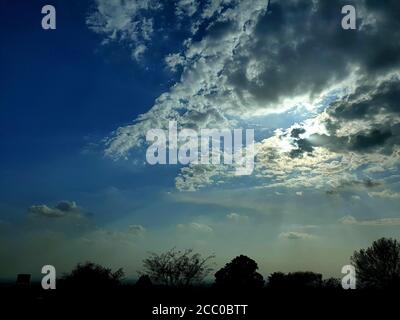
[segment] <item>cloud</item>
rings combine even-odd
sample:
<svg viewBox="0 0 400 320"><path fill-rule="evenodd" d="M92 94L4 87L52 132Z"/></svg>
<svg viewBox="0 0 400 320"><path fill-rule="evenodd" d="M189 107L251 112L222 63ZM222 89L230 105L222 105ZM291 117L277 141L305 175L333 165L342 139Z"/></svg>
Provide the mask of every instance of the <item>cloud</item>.
<svg viewBox="0 0 400 320"><path fill-rule="evenodd" d="M169 120L176 120L181 127L200 128L206 127L216 128L229 126L230 121L227 117L228 109L238 105L239 101L231 88L227 85L225 72L228 61L232 59L235 48L239 48L240 41L247 37L258 17L266 10L267 2L258 0L251 2L251 6L246 2L241 2L229 4L224 2L214 3L218 8L214 7L212 11L216 12L231 5L235 5L230 10L226 10L215 19L207 22L202 18L206 24L204 28L206 34L199 40L195 41L191 38L185 39L186 49L179 55L186 61L179 81L166 92L157 98L151 110L141 116L131 125L119 128L108 138L106 154L113 157L118 158L127 156L132 149L141 146L144 141L144 135L150 128L166 128ZM176 62L172 62L170 54L166 59L174 66ZM203 11L205 15L210 6L206 5ZM248 28L245 32L245 23Z"/></svg>
<svg viewBox="0 0 400 320"><path fill-rule="evenodd" d="M369 178L362 180L346 180L340 181L331 189L326 192L329 195L331 195L345 191L361 191L375 188L381 186L383 182L381 181L376 181Z"/></svg>
<svg viewBox="0 0 400 320"><path fill-rule="evenodd" d="M195 191L201 188L206 186L217 182L219 177L228 175L233 176L234 172L228 173L228 166L222 165L194 165L190 164L189 166L182 168L178 175L175 179L175 185L178 190L183 191Z"/></svg>
<svg viewBox="0 0 400 320"><path fill-rule="evenodd" d="M227 219L235 223L244 223L248 222L249 218L247 215L243 215L236 213L233 212L226 215Z"/></svg>
<svg viewBox="0 0 400 320"><path fill-rule="evenodd" d="M213 229L209 226L205 224L196 222L191 222L193 223L185 224L178 224L177 227L179 229L185 230L189 230L199 232L209 233L213 231Z"/></svg>
<svg viewBox="0 0 400 320"><path fill-rule="evenodd" d="M176 54L170 54L165 57L165 62L167 66L172 72L176 72L178 67L183 65L185 61L184 57L178 53Z"/></svg>
<svg viewBox="0 0 400 320"><path fill-rule="evenodd" d="M53 208L48 206L44 204L40 205L32 205L28 210L32 215L36 217L55 218L73 217L77 218L81 218L85 215L81 208L77 206L77 205L73 200L72 202L68 201L61 201Z"/></svg>
<svg viewBox="0 0 400 320"><path fill-rule="evenodd" d="M175 5L176 11L175 9L176 14L178 17L187 16L191 17L198 9L198 2L195 0L178 0L176 4Z"/></svg>
<svg viewBox="0 0 400 320"><path fill-rule="evenodd" d="M308 233L291 231L290 232L286 232L280 233L278 237L281 239L292 240L308 240L313 239L316 237L313 235Z"/></svg>
<svg viewBox="0 0 400 320"><path fill-rule="evenodd" d="M340 28L341 10L346 1L324 1L292 0L283 2L259 0L235 1L220 1L210 0L198 5L189 0L173 2L177 21L190 16L191 27L180 52L167 53L164 59L171 71L181 70L179 80L157 98L149 111L141 115L130 124L117 129L106 138L105 154L115 159L130 157L132 150L145 146L144 136L149 129L166 128L169 120L176 120L181 128L231 128L254 119L278 113L282 115L303 108L309 111L309 118L288 128L277 129L273 134L258 141L255 174L260 184L267 187L333 189L343 181L361 181L369 178L368 174L399 166L400 142L399 88L400 84L400 22L394 12L398 12L400 4L393 1L381 5L374 2L361 0L357 2L358 29L354 32ZM151 1L114 1L96 0L97 9L88 19L88 24L93 31L105 35L107 41L131 41L134 55L151 46L152 33L163 29L150 21L145 12L164 9ZM219 167L186 166L175 180L177 189L192 191L233 178L228 169Z"/></svg>
<svg viewBox="0 0 400 320"><path fill-rule="evenodd" d="M341 224L348 225L370 226L400 226L400 218L383 218L368 220L358 220L354 217L349 215L344 217L338 220Z"/></svg>
<svg viewBox="0 0 400 320"><path fill-rule="evenodd" d="M141 235L146 232L146 229L141 225L129 225L128 228L128 233L135 235Z"/></svg>
<svg viewBox="0 0 400 320"><path fill-rule="evenodd" d="M146 45L140 44L133 50L132 56L135 60L139 62L142 58L147 49Z"/></svg>
<svg viewBox="0 0 400 320"><path fill-rule="evenodd" d="M391 190L385 189L385 190L373 192L369 192L368 194L371 198L372 197L387 199L400 199L400 194L399 192L395 192Z"/></svg>
<svg viewBox="0 0 400 320"><path fill-rule="evenodd" d="M160 9L161 5L158 1L152 0L95 0L94 10L90 12L86 20L89 29L104 37L103 44L107 44L111 42L121 42L128 45L132 50L132 57L139 61L141 56L144 53L146 46L152 39L154 31L153 26L154 20L148 17L149 13L154 12Z"/></svg>
<svg viewBox="0 0 400 320"><path fill-rule="evenodd" d="M327 129L327 134L320 135L316 134L313 138L316 145L325 146L330 149L336 151L349 150L359 152L370 153L374 152L389 153L393 152L395 146L399 145L400 139L400 108L397 101L400 97L400 79L399 68L394 73L390 73L385 77L376 79L372 78L360 80L358 86L344 98L333 103L327 110L328 117L324 119Z"/></svg>
<svg viewBox="0 0 400 320"><path fill-rule="evenodd" d="M290 229L295 229L297 231L302 231L316 229L320 227L316 225L304 225L294 224L290 226Z"/></svg>

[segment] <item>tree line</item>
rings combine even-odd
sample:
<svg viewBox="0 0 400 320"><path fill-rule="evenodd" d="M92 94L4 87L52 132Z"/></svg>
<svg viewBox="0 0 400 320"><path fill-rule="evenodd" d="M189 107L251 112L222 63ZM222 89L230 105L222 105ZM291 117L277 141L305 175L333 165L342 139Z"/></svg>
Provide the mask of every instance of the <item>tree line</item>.
<svg viewBox="0 0 400 320"><path fill-rule="evenodd" d="M289 289L341 289L340 279L333 278L323 279L322 274L308 271L284 273L280 272L274 272L265 279L258 271L258 266L255 260L240 254L214 273L213 287L228 289L257 289L266 288L282 290ZM155 287L185 288L204 285L207 278L213 271L213 260L215 256L203 256L191 249L179 250L174 248L162 253L151 253L143 262L143 267L140 272L140 276L135 285L137 288L144 289ZM382 238L373 242L371 246L354 252L350 260L356 271L357 288L386 289L400 288L400 244L396 239L388 238ZM91 262L79 264L68 274L64 274L61 280L62 285L67 287L108 288L120 286L125 275L122 268L115 271Z"/></svg>

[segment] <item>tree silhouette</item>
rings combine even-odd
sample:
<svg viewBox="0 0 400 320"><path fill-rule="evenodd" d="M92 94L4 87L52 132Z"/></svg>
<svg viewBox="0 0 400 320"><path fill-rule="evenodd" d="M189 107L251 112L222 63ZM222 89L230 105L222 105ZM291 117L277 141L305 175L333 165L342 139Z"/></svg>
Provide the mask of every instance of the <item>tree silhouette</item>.
<svg viewBox="0 0 400 320"><path fill-rule="evenodd" d="M151 287L152 286L152 282L149 276L147 275L141 275L137 281L135 285L138 288L143 289L147 289Z"/></svg>
<svg viewBox="0 0 400 320"><path fill-rule="evenodd" d="M143 263L144 274L147 274L154 283L172 287L187 287L200 282L212 271L209 264L210 260L214 258L214 256L203 257L198 253L194 253L192 249L187 249L183 251L177 250L174 248L166 252L159 254L155 253L151 253L149 258L145 259Z"/></svg>
<svg viewBox="0 0 400 320"><path fill-rule="evenodd" d="M298 289L321 288L323 283L321 274L308 271L304 272L296 272L285 274L281 272L276 272L271 274L268 279L267 287L271 289L277 289L281 290L292 289Z"/></svg>
<svg viewBox="0 0 400 320"><path fill-rule="evenodd" d="M323 289L334 290L338 290L342 289L341 280L336 278L330 277L332 278L330 278L323 280L322 287Z"/></svg>
<svg viewBox="0 0 400 320"><path fill-rule="evenodd" d="M77 287L87 289L109 288L118 285L124 276L123 268L121 268L114 272L110 269L91 262L87 262L83 264L79 264L72 270L70 274L65 274L62 278L62 283L69 287Z"/></svg>
<svg viewBox="0 0 400 320"><path fill-rule="evenodd" d="M389 238L381 238L372 243L371 247L357 251L356 250L351 258L352 263L355 267L356 271L357 287L374 288L388 289L400 286L400 244L397 240Z"/></svg>
<svg viewBox="0 0 400 320"><path fill-rule="evenodd" d="M219 287L228 288L250 288L254 289L263 287L264 281L262 275L257 272L258 266L256 262L248 257L243 255L239 255L241 256L236 257L230 262L225 265L225 266L215 273L215 285Z"/></svg>

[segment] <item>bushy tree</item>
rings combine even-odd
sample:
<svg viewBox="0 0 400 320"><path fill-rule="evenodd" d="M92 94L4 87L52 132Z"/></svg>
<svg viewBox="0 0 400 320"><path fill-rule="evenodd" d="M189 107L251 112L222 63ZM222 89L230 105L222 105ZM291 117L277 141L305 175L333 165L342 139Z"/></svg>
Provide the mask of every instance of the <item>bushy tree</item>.
<svg viewBox="0 0 400 320"><path fill-rule="evenodd" d="M137 288L146 289L150 288L152 286L152 282L149 276L144 274L140 276L135 285Z"/></svg>
<svg viewBox="0 0 400 320"><path fill-rule="evenodd" d="M262 275L257 272L258 266L256 262L248 257L243 255L239 255L241 256L236 257L230 262L228 263L215 274L215 284L217 287L230 288L260 288L264 286L264 281Z"/></svg>
<svg viewBox="0 0 400 320"><path fill-rule="evenodd" d="M143 261L144 274L147 274L154 283L172 287L187 287L201 282L213 270L210 266L210 260L214 258L214 256L201 257L203 256L198 253L194 253L192 249L188 249L181 251L174 248L166 252L159 254L155 253L151 253L150 256Z"/></svg>
<svg viewBox="0 0 400 320"><path fill-rule="evenodd" d="M62 278L62 283L68 286L70 286L91 289L102 288L107 288L112 287L118 285L123 278L124 274L123 269L121 268L114 272L110 269L91 262L87 262L83 264L78 264L69 274L65 274Z"/></svg>
<svg viewBox="0 0 400 320"><path fill-rule="evenodd" d="M381 238L372 243L371 247L357 251L356 250L351 258L351 263L355 266L357 286L359 287L388 289L389 288L399 287L400 283L400 244L397 240L389 238Z"/></svg>
<svg viewBox="0 0 400 320"><path fill-rule="evenodd" d="M322 278L321 274L308 271L303 272L296 272L285 274L281 272L276 272L271 274L268 278L268 282L267 287L271 289L280 289L278 290L287 289L300 289L317 288L321 288L323 284Z"/></svg>
<svg viewBox="0 0 400 320"><path fill-rule="evenodd" d="M322 287L323 289L334 290L340 290L342 289L341 280L336 278L330 277L332 278L330 278L323 280Z"/></svg>

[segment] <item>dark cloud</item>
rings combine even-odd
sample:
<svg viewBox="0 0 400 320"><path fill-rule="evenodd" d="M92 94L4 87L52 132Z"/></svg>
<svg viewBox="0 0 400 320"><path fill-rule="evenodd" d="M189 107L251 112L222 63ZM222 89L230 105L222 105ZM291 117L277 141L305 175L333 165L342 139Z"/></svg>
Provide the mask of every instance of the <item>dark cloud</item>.
<svg viewBox="0 0 400 320"><path fill-rule="evenodd" d="M304 133L307 131L303 128L295 128L291 130L291 137L295 138L299 138L299 135Z"/></svg>
<svg viewBox="0 0 400 320"><path fill-rule="evenodd" d="M363 82L349 95L332 103L327 109L328 118L323 121L328 131L328 134L314 134L304 140L299 136L307 131L303 128L296 128L292 129L290 135L294 139L293 144L295 147L290 154L293 157L299 157L306 153L312 153L314 147L324 147L332 151L337 152L355 151L360 153L379 152L386 154L392 153L394 146L400 145L400 80L399 76L393 76L376 84L367 79L363 79ZM358 121L361 125L358 131L353 128L350 121ZM346 131L350 132L346 135Z"/></svg>
<svg viewBox="0 0 400 320"><path fill-rule="evenodd" d="M392 153L392 146L399 144L399 136L397 131L395 136L390 129L388 129L375 129L346 136L324 135L315 134L310 137L310 139L302 143L309 147L307 149L299 147L299 151L305 152L303 151L311 152L313 147L321 146L336 152L350 151L363 152L373 152Z"/></svg>
<svg viewBox="0 0 400 320"><path fill-rule="evenodd" d="M50 207L44 204L40 205L32 205L28 210L33 216L37 217L54 218L75 217L79 218L83 217L84 213L81 208L77 206L75 202L61 201L54 207Z"/></svg>
<svg viewBox="0 0 400 320"><path fill-rule="evenodd" d="M350 142L351 148L358 151L363 150L374 148L374 147L383 145L392 135L391 131L386 130L382 131L378 129L374 129L366 134L360 134L353 136Z"/></svg>
<svg viewBox="0 0 400 320"><path fill-rule="evenodd" d="M400 80L398 76L394 76L389 79L377 85L376 87L372 84L367 82L361 85L351 94L344 99L333 103L331 107L328 110L329 115L335 118L345 120L351 120L371 118L381 113L400 113Z"/></svg>
<svg viewBox="0 0 400 320"><path fill-rule="evenodd" d="M360 180L349 180L343 181L338 185L334 188L326 191L327 196L328 195L332 195L340 193L340 192L349 191L361 189L371 189L382 186L382 182L380 181L374 180L367 178L368 179Z"/></svg>
<svg viewBox="0 0 400 320"><path fill-rule="evenodd" d="M75 202L71 201L73 202L65 201L60 201L55 207L55 208L64 212L68 212L73 211L78 209L78 208Z"/></svg>
<svg viewBox="0 0 400 320"><path fill-rule="evenodd" d="M248 48L238 51L226 72L230 83L234 88L239 97L245 97L248 93L259 102L276 102L280 99L307 93L318 94L332 84L347 78L352 70L357 66L359 75L374 77L399 67L400 63L400 30L399 26L400 16L399 3L391 1L384 1L385 7L368 1L315 1L302 0L298 1L271 1L268 12L261 17L257 23L253 40ZM356 8L358 16L358 30L343 30L341 26L341 7L352 3ZM257 79L248 79L247 68L255 61L259 62ZM371 17L375 17L375 23L365 24ZM384 34L391 34L387 38Z"/></svg>
<svg viewBox="0 0 400 320"><path fill-rule="evenodd" d="M303 153L309 153L311 154L314 149L312 143L307 139L298 139L293 143L296 147L297 148L290 151L290 156L294 158L295 157L299 157L303 155Z"/></svg>
<svg viewBox="0 0 400 320"><path fill-rule="evenodd" d="M323 135L315 134L310 137L313 146L322 146L334 151L342 151L349 150L359 152L375 152L390 153L393 151L393 147L400 144L400 123L399 119L400 107L400 80L398 76L393 76L375 86L368 81L356 89L352 94L332 104L327 110L329 117L325 122L329 135ZM343 134L347 131L345 129L339 136L337 132L345 127L343 126L351 127L351 121L360 121L363 127L357 132L352 132L347 135Z"/></svg>

